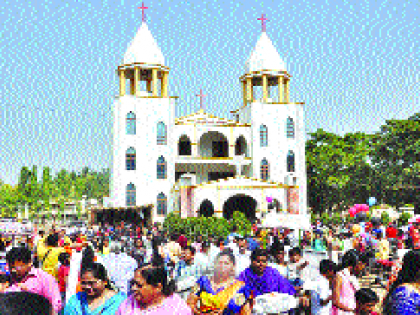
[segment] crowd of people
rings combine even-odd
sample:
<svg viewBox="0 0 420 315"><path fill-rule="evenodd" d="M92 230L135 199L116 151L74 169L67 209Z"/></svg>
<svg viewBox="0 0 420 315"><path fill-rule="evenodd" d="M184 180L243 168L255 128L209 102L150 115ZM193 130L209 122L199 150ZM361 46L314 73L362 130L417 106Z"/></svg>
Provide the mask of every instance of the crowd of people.
<svg viewBox="0 0 420 315"><path fill-rule="evenodd" d="M420 222L414 221L410 226L399 229L393 224L386 226L362 222L324 227L319 221L312 229L301 234L287 229L261 229L255 223L249 235L241 235L235 229L225 238L213 235L191 237L183 232L170 234L156 225L148 228L121 223L115 226L95 225L75 229L38 227L34 234L23 237L0 235L0 252L5 254L6 266L0 273L0 314L56 314L73 315L144 314L205 314L218 315L271 313L300 314L420 314ZM389 270L389 281L381 284L388 289L383 297L369 287L361 287L360 282L362 275L370 272L372 264L381 265L383 273ZM306 258L309 253L325 253L315 264ZM395 255L403 250L405 255Z"/></svg>

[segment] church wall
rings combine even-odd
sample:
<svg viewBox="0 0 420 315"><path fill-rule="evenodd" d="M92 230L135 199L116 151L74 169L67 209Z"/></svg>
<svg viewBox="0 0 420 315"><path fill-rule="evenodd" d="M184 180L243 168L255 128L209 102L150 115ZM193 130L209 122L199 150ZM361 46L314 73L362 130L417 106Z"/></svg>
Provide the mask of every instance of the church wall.
<svg viewBox="0 0 420 315"><path fill-rule="evenodd" d="M157 195L162 191L168 198L168 211L171 205L169 193L174 181L175 171L175 156L176 148L173 136L174 106L174 101L170 99L156 98L138 98L131 96L125 96L116 100L115 105L114 144L113 179L112 186L115 206L126 207L126 185L131 182L135 184L136 188L136 205L152 204L156 205L157 199ZM130 147L134 147L136 151L136 170L126 170L125 156L126 150ZM136 114L136 135L126 135L126 114L131 111ZM165 123L167 130L167 145L157 145L157 123L161 121ZM161 155L165 158L167 166L167 179L157 179L157 160ZM154 209L154 219L158 219L156 216L156 206Z"/></svg>
<svg viewBox="0 0 420 315"><path fill-rule="evenodd" d="M299 104L268 104L257 102L251 104L252 110L253 166L254 177L262 179L260 169L262 158L266 158L269 163L269 168L270 174L269 179L277 182L284 183L286 176L298 178L298 184L304 183L300 192L301 198L302 211L306 211L306 190L304 186L306 186L305 153L304 149L305 141L305 131L303 121L303 106ZM286 131L286 124L288 116L292 118L295 124L295 138L291 139L287 138ZM290 173L287 172L287 155L289 150L293 150L295 157L295 168L296 172ZM261 147L260 142L260 127L263 123L268 129L267 136L269 146Z"/></svg>
<svg viewBox="0 0 420 315"><path fill-rule="evenodd" d="M218 189L214 186L204 186L204 187L195 189L195 196L193 209L198 212L199 208L203 201L207 199L212 202L215 211L214 216L219 217L223 217L223 207L226 201L230 198L236 195L242 194L251 197L255 199L257 203L257 213L262 210L267 210L268 206L266 199L266 197L271 197L277 199L282 205L286 205L286 193L285 189L275 189L271 188L265 189L253 189L236 187L231 189Z"/></svg>

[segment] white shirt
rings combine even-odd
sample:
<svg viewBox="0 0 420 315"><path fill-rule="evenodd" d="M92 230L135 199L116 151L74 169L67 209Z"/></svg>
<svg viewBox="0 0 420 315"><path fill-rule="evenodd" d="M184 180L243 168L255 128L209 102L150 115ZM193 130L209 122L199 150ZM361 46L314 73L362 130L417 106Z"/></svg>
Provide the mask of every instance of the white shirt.
<svg viewBox="0 0 420 315"><path fill-rule="evenodd" d="M233 242L231 242L225 247L228 248L232 249L234 255L236 256L239 252L239 248L237 244Z"/></svg>
<svg viewBox="0 0 420 315"><path fill-rule="evenodd" d="M214 263L211 259L210 253L204 254L206 253L201 252L197 252L194 257L194 262L198 264L201 268L203 271L203 275L210 275L213 268Z"/></svg>
<svg viewBox="0 0 420 315"><path fill-rule="evenodd" d="M305 280L303 276L303 271L307 268L305 267L304 269L300 270L298 270L298 267L302 265L307 261L302 257L298 262L294 263L289 262L287 267L288 269L288 274L289 280L293 280L294 279L299 278L303 281Z"/></svg>
<svg viewBox="0 0 420 315"><path fill-rule="evenodd" d="M238 276L239 276L241 272L245 270L246 268L250 267L251 262L250 255L251 257L251 252L248 250L246 250L244 254L241 254L238 250L238 252L235 256L236 262L236 266L235 275Z"/></svg>
<svg viewBox="0 0 420 315"><path fill-rule="evenodd" d="M317 280L315 290L311 290L311 314L316 315L329 315L331 311L332 307L332 301L330 301L324 306L321 305L321 299L326 300L332 293L329 282L325 277L321 275Z"/></svg>

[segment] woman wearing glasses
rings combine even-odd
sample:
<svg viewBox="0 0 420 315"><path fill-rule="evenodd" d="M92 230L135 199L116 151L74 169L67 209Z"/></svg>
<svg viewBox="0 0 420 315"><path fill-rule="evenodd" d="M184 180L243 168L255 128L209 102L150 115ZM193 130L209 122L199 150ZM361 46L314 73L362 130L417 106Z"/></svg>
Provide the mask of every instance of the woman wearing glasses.
<svg viewBox="0 0 420 315"><path fill-rule="evenodd" d="M114 315L117 310L126 297L125 294L114 291L110 285L104 266L98 263L92 263L82 269L81 273L80 286L82 291L72 296L68 302L64 309L64 315Z"/></svg>

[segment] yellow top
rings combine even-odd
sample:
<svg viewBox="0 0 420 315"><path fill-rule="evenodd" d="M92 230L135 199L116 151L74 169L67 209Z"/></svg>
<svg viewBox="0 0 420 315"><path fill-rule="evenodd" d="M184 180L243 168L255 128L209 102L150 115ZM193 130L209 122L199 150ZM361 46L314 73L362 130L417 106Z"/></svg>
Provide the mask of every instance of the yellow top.
<svg viewBox="0 0 420 315"><path fill-rule="evenodd" d="M37 252L40 262L45 261L42 264L42 269L53 276L58 280L57 274L58 270L58 257L61 253L65 252L65 249L61 247L53 247L47 246L45 245L45 241L46 237L43 237L38 243ZM47 256L44 261L44 256L48 253L48 256Z"/></svg>

